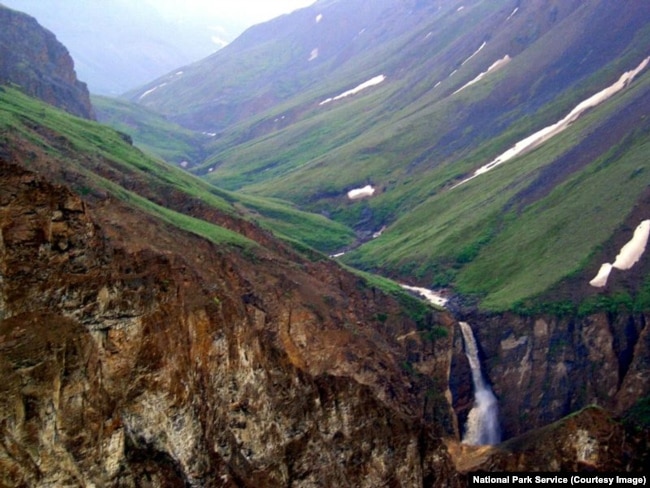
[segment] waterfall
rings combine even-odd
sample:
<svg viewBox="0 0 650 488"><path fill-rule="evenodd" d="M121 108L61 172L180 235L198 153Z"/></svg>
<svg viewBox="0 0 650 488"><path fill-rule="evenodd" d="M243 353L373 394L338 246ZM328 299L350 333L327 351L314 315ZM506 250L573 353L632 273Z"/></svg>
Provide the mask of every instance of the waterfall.
<svg viewBox="0 0 650 488"><path fill-rule="evenodd" d="M466 322L459 322L464 340L466 355L470 365L474 389L474 405L468 415L463 443L474 445L492 445L500 442L500 429L498 419L498 405L497 400L489 385L485 381L481 369L476 341L471 327Z"/></svg>

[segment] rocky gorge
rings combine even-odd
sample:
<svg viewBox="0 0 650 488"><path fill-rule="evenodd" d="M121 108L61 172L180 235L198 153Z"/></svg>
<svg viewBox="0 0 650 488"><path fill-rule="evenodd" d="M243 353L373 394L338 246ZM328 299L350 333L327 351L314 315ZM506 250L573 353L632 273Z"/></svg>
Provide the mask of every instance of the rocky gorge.
<svg viewBox="0 0 650 488"><path fill-rule="evenodd" d="M219 249L204 241L163 228L111 199L93 204L3 159L0 203L2 228L2 317L0 339L3 381L0 462L4 486L308 486L318 483L372 487L391 479L407 487L456 478L441 438L455 433L444 384L450 360L448 338L427 342L395 302L327 261L320 264L290 263L267 251L257 250L253 265L237 253ZM446 328L453 324L443 314L437 320ZM139 232L124 232L136 222ZM381 322L376 314L392 310Z"/></svg>
<svg viewBox="0 0 650 488"><path fill-rule="evenodd" d="M647 432L628 428L607 411L621 412L644 391L645 327L632 347L639 355L627 365L628 379L621 382L618 369L601 374L615 360L609 323L592 318L584 325L595 332L576 331L579 348L550 351L567 323L510 317L506 328L502 317L487 319L476 329L487 374L498 397L506 442L492 447L459 444L463 413L458 409L461 427L452 406L463 400L471 407L471 383L457 322L449 313L431 310L419 327L396 300L328 261L308 262L285 249L284 253L260 247L248 252L220 246L162 224L105 194L94 191L82 199L62 184L69 173L58 173L61 183L52 183L22 165L23 160L47 174L55 162L23 148L4 155L0 172L1 272L0 358L2 371L0 467L4 486L411 486L464 486L466 472L478 470L639 470L647 457ZM563 416L595 401L607 409L591 407L561 421Z"/></svg>
<svg viewBox="0 0 650 488"><path fill-rule="evenodd" d="M649 345L646 314L615 314L600 313L584 317L520 317L509 315L485 318L477 332L484 356L483 365L500 400L501 424L505 437L510 438L534 428L543 426L588 405L595 404L620 415L632 408L637 401L647 395Z"/></svg>
<svg viewBox="0 0 650 488"><path fill-rule="evenodd" d="M221 208L176 172L144 155L126 135L53 111L35 100L23 101L13 89L0 87L0 394L0 485L11 487L466 487L468 473L478 471L584 471L641 472L648 464L649 333L647 308L613 307L577 312L526 310L488 313L468 306L446 310L430 307L379 278L352 271L324 255L265 230L231 194ZM459 321L471 324L483 373L498 399L503 443L475 446L460 442L475 399ZM625 242L623 235L605 244L584 276L574 276L553 291L553 300L576 296L596 300L634 288L650 271L647 255L628 275L614 273L604 290L591 290L586 276ZM627 220L631 230L650 208L647 197ZM69 86L78 86L71 64L62 63ZM63 52L53 36L45 36L51 52ZM39 55L29 61L43 68L50 58Z"/></svg>

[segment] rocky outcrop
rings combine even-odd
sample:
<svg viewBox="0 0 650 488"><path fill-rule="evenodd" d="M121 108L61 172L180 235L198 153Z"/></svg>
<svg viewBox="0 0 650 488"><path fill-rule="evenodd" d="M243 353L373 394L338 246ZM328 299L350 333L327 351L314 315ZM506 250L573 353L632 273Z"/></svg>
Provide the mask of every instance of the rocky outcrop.
<svg viewBox="0 0 650 488"><path fill-rule="evenodd" d="M0 5L0 77L0 84L13 84L18 86L26 93L78 116L90 119L95 118L87 87L77 79L72 58L66 49L51 32L45 29L32 17Z"/></svg>
<svg viewBox="0 0 650 488"><path fill-rule="evenodd" d="M441 438L455 435L446 384L449 367L450 339L430 336L418 331L396 302L330 262L291 262L259 246L245 251L217 245L166 225L108 196L84 201L67 189L5 160L0 165L0 376L0 483L4 486L362 486L458 486L459 481ZM453 323L443 314L428 319L448 331Z"/></svg>
<svg viewBox="0 0 650 488"><path fill-rule="evenodd" d="M534 430L496 446L470 446L450 444L450 450L453 454L457 469L461 472L561 472L565 477L568 473L585 472L598 472L619 473L624 476L631 476L635 473L644 472L647 466L648 436L639 434L631 435L624 425L614 419L603 409L596 407L589 407L570 416L543 428Z"/></svg>
<svg viewBox="0 0 650 488"><path fill-rule="evenodd" d="M625 413L641 398L650 394L650 368L647 359L650 355L650 334L647 324L647 314L618 313L612 312L580 317L559 317L550 316L522 317L511 314L473 317L474 330L481 347L484 371L488 377L499 400L503 438L509 438L548 424L591 404L597 404L618 415ZM456 339L452 373L452 390L455 394L457 411L462 415L472 404L463 378L467 373L460 341Z"/></svg>

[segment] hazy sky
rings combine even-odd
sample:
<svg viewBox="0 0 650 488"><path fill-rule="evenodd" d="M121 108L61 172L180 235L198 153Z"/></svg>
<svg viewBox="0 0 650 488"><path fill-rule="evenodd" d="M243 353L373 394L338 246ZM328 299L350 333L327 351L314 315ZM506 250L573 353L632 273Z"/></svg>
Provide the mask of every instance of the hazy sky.
<svg viewBox="0 0 650 488"><path fill-rule="evenodd" d="M188 13L194 14L198 12L204 12L209 15L216 15L220 17L235 20L244 20L251 24L258 23L309 5L313 4L316 0L181 0L145 0L165 15L184 15Z"/></svg>
<svg viewBox="0 0 650 488"><path fill-rule="evenodd" d="M126 5L130 3L133 7L142 8L147 4L168 18L194 18L198 15L203 15L207 19L219 18L243 26L249 26L315 3L315 0L67 0L63 2L56 0L51 2L51 6L60 5L63 10L74 12L76 7L83 4L85 11L100 6L104 10L118 4ZM40 3L49 0L0 0L0 3L4 3L9 6L30 13L30 11L41 12L48 8Z"/></svg>

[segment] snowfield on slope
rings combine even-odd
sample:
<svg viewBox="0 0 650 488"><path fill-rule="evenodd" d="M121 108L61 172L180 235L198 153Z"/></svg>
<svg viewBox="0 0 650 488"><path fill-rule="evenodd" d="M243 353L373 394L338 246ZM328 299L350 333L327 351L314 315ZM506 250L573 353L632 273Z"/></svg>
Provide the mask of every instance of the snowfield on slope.
<svg viewBox="0 0 650 488"><path fill-rule="evenodd" d="M645 251L650 233L650 220L643 220L637 227L631 240L622 247L613 264L607 263L602 264L595 278L588 283L594 287L605 287L611 271L614 268L621 270L629 270L637 263Z"/></svg>
<svg viewBox="0 0 650 488"><path fill-rule="evenodd" d="M141 100L158 89L163 87L167 85L169 83L165 82L161 84L156 86L151 89L147 90L141 95L140 96L138 100Z"/></svg>
<svg viewBox="0 0 650 488"><path fill-rule="evenodd" d="M461 64L461 66L465 65L467 63L479 53L487 44L487 43L485 40L478 49L470 56L464 61Z"/></svg>
<svg viewBox="0 0 650 488"><path fill-rule="evenodd" d="M471 176L454 185L451 189L457 188L480 175L485 173L525 152L534 149L566 129L582 115L586 111L597 106L625 88L632 82L637 75L645 69L650 61L650 57L647 57L633 70L624 73L615 83L580 103L562 119L556 123L546 127L518 142L512 147L500 155L492 161L476 170Z"/></svg>

